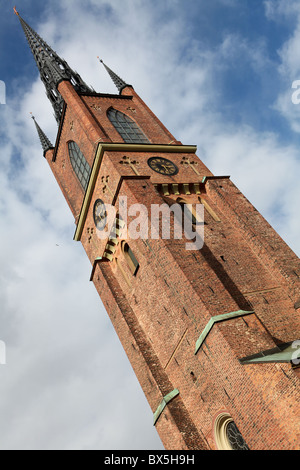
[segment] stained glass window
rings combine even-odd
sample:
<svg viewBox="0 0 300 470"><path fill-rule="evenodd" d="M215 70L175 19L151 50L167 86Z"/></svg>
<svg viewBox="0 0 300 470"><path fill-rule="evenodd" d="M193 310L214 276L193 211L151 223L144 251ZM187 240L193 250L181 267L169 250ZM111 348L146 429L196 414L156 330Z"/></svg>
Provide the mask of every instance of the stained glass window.
<svg viewBox="0 0 300 470"><path fill-rule="evenodd" d="M110 121L126 143L148 143L150 142L143 132L139 127L133 120L123 113L117 110L110 108L107 114Z"/></svg>
<svg viewBox="0 0 300 470"><path fill-rule="evenodd" d="M87 161L76 142L72 141L68 143L70 160L75 173L78 178L83 189L86 190L88 183L91 171L91 169Z"/></svg>
<svg viewBox="0 0 300 470"><path fill-rule="evenodd" d="M249 450L249 449L243 438L234 421L232 421L227 424L226 431L227 438L229 442L232 449L235 450Z"/></svg>
<svg viewBox="0 0 300 470"><path fill-rule="evenodd" d="M244 439L241 433L232 418L228 413L221 413L217 418L215 422L215 429L214 431L217 447L220 450L250 450Z"/></svg>

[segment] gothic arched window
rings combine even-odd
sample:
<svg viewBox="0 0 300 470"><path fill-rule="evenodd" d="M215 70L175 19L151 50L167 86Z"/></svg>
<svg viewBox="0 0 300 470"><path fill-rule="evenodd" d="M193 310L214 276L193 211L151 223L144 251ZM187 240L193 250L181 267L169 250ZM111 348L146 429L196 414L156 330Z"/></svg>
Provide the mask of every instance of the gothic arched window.
<svg viewBox="0 0 300 470"><path fill-rule="evenodd" d="M222 413L222 414L218 416L215 422L215 438L217 446L219 450L249 450L249 449L244 439L236 425L230 415L226 413Z"/></svg>
<svg viewBox="0 0 300 470"><path fill-rule="evenodd" d="M151 143L139 127L133 120L123 113L110 107L107 114L110 121L126 143Z"/></svg>
<svg viewBox="0 0 300 470"><path fill-rule="evenodd" d="M68 144L69 154L70 160L74 171L83 189L86 190L88 183L91 171L91 169L87 161L76 142L70 141Z"/></svg>

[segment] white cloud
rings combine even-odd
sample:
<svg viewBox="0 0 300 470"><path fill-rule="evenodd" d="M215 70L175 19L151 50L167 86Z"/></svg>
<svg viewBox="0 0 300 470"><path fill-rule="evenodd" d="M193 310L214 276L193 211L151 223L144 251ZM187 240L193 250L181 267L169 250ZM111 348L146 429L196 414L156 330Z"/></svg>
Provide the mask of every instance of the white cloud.
<svg viewBox="0 0 300 470"><path fill-rule="evenodd" d="M152 425L151 412L139 387L94 288L88 281L91 268L82 250L72 241L74 224L66 204L43 157L29 112L33 111L42 126L53 141L57 130L51 107L45 97L43 86L38 82L23 96L19 95L6 111L6 145L1 152L1 188L0 205L2 218L1 251L2 281L0 291L2 310L0 318L1 338L7 343L7 366L1 368L0 401L2 448L160 448L161 444ZM89 63L85 64L84 48L78 47L82 53L77 69L88 72ZM91 75L100 74L101 70L94 56L90 61ZM16 152L20 152L21 158L19 162L14 161ZM79 54L75 53L73 64L77 63ZM90 26L97 30L97 21ZM89 23L82 19L81 27ZM48 31L55 30L57 26L52 25ZM110 406L106 406L109 396Z"/></svg>
<svg viewBox="0 0 300 470"><path fill-rule="evenodd" d="M288 18L294 17L295 15L299 15L300 11L300 6L298 0L265 0L264 3L265 9L265 13L268 19L275 21L280 21L278 22L284 21Z"/></svg>

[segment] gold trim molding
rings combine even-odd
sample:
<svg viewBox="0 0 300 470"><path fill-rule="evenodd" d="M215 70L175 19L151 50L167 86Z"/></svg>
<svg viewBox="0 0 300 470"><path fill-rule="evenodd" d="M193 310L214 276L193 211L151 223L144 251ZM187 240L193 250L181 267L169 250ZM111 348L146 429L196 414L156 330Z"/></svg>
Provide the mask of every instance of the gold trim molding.
<svg viewBox="0 0 300 470"><path fill-rule="evenodd" d="M118 152L125 152L170 153L191 153L195 154L198 146L192 145L188 146L182 145L171 145L167 144L163 145L153 144L139 144L117 143L106 143L100 142L98 145L88 185L84 198L78 221L74 237L74 241L80 241L93 193L105 151Z"/></svg>

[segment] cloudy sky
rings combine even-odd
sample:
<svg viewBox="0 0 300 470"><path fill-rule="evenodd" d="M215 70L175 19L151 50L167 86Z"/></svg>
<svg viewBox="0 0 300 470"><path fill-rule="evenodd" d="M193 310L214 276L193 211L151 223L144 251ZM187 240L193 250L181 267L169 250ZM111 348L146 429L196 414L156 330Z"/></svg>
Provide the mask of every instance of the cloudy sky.
<svg viewBox="0 0 300 470"><path fill-rule="evenodd" d="M0 79L6 83L6 104L0 104L0 214L1 218L0 279L0 340L5 341L7 349L7 364L0 367L0 449L161 449L162 445L152 424L152 414L93 285L89 281L91 268L81 246L73 241L74 223L68 208L43 157L34 126L29 113L33 112L50 139L55 142L57 125L19 22L12 9L16 0L0 0ZM116 89L97 60L98 55L135 89L175 136L185 144L197 144L199 156L216 175L228 175L294 250L299 255L300 151L300 105L292 104L292 83L300 78L300 3L292 0L48 0L23 0L16 5L22 16L96 91L114 93Z"/></svg>

